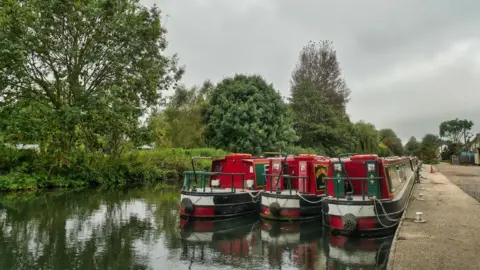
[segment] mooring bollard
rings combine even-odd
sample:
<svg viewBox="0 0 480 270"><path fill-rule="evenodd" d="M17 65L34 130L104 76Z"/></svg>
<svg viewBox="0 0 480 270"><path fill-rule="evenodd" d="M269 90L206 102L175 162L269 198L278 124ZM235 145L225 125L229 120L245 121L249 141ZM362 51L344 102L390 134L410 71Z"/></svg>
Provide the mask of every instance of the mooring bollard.
<svg viewBox="0 0 480 270"><path fill-rule="evenodd" d="M423 194L424 193L418 193L418 195L417 200L424 201Z"/></svg>
<svg viewBox="0 0 480 270"><path fill-rule="evenodd" d="M426 222L423 218L423 212L416 212L416 219L413 221L416 223L422 223Z"/></svg>

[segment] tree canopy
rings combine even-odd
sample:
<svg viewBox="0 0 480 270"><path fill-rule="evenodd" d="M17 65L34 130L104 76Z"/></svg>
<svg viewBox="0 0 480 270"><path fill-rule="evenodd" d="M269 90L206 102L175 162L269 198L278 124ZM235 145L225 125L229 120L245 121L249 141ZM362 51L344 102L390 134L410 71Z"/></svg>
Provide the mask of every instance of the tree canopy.
<svg viewBox="0 0 480 270"><path fill-rule="evenodd" d="M237 74L233 77L227 78L220 82L212 91L207 116L207 124L205 134L208 145L234 152L245 152L257 154L266 151L277 151L284 148L296 139L295 133L291 127L291 123L287 113L287 109L280 96L275 90L272 85L267 83L263 78L257 75L250 76Z"/></svg>
<svg viewBox="0 0 480 270"><path fill-rule="evenodd" d="M421 150L421 145L413 135L406 144L404 148L405 152L405 154L413 156L420 156Z"/></svg>
<svg viewBox="0 0 480 270"><path fill-rule="evenodd" d="M390 151L394 155L400 156L403 155L403 146L401 140L397 136L395 132L391 129L381 129L379 132L379 136L380 142L387 146Z"/></svg>
<svg viewBox="0 0 480 270"><path fill-rule="evenodd" d="M448 138L452 142L450 143L458 144L463 136L465 146L474 135L470 132L473 126L473 122L465 119L464 120L456 119L445 121L440 124L439 128L440 132L440 136Z"/></svg>
<svg viewBox="0 0 480 270"><path fill-rule="evenodd" d="M330 41L322 41L317 43L309 42L301 51L299 57L299 61L292 74L291 83L291 105L293 113L294 127L300 138L298 143L303 147L314 147L318 149L325 149L327 154L333 154L353 148L355 144L351 135L353 130L345 110L346 105L350 91L343 78L337 57L336 52L333 48Z"/></svg>
<svg viewBox="0 0 480 270"><path fill-rule="evenodd" d="M178 68L176 56L166 57L164 51L166 47L165 30L160 23L160 10L155 7L147 9L134 0L98 0L94 1L33 0L29 1L3 1L0 5L1 14L0 41L0 83L1 111L3 119L12 119L1 123L20 139L31 132L39 135L34 137L43 144L43 150L51 148L66 151L80 143L93 150L106 147L115 152L126 135L133 138L138 130L138 118L147 108L157 104L160 97L160 90L173 86L183 73L183 68ZM13 120L20 118L27 122L35 119L44 124L34 125L15 125Z"/></svg>

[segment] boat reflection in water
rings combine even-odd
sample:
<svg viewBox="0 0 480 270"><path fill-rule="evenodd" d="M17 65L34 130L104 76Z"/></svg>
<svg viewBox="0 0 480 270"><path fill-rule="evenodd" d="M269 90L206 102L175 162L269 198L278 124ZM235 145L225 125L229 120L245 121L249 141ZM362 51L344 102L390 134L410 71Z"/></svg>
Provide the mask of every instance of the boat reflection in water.
<svg viewBox="0 0 480 270"><path fill-rule="evenodd" d="M324 249L327 260L326 269L386 269L388 257L393 239L393 235L384 237L370 238L351 238L344 236L331 234L331 233L327 231L324 237Z"/></svg>
<svg viewBox="0 0 480 270"><path fill-rule="evenodd" d="M301 222L294 222L266 221L262 220L261 227L261 235L262 241L265 245L267 250L268 265L271 267L280 268L286 266L302 269L323 269L325 259L321 251L323 226L321 224L321 220L316 220Z"/></svg>
<svg viewBox="0 0 480 270"><path fill-rule="evenodd" d="M214 265L224 265L243 268L248 266L256 262L251 262L249 258L255 251L256 242L260 241L258 233L258 227L260 222L258 213L224 220L204 220L206 221L180 219L181 234L182 242L182 260L190 261L191 265L200 264L203 266Z"/></svg>
<svg viewBox="0 0 480 270"><path fill-rule="evenodd" d="M189 263L192 269L202 268L219 269L226 267L244 269L346 269L385 269L393 236L378 238L351 238L333 235L317 220L301 222L286 222L266 220L259 220L258 215L249 215L226 220L202 221L180 219L182 245L181 260Z"/></svg>

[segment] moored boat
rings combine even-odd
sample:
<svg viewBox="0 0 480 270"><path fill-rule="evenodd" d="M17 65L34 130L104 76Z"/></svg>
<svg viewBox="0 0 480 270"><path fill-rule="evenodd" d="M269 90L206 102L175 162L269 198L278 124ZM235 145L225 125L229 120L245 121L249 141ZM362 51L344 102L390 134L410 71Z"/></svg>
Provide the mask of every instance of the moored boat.
<svg viewBox="0 0 480 270"><path fill-rule="evenodd" d="M232 154L220 159L213 159L212 164L211 171L195 171L194 157L192 160L193 171L188 171L184 172L184 183L181 193L180 213L182 217L205 219L224 218L229 218L252 213L259 211L260 191L264 186L266 181L265 177L271 157L267 158L262 158L254 157L250 154Z"/></svg>
<svg viewBox="0 0 480 270"><path fill-rule="evenodd" d="M409 157L396 157L380 158L376 155L359 155L355 154L331 159L329 176L327 180L327 196L322 202L324 218L324 224L329 227L334 234L358 235L364 236L388 234L394 232L406 207L408 201L410 197L412 188L417 177L419 168L417 159Z"/></svg>
<svg viewBox="0 0 480 270"><path fill-rule="evenodd" d="M260 212L262 217L267 219L297 221L302 220L313 219L322 217L322 208L320 203L325 194L325 178L328 174L329 158L322 156L303 154L294 157L290 156L285 158L271 158L267 176L267 180L264 191L261 197L261 207Z"/></svg>

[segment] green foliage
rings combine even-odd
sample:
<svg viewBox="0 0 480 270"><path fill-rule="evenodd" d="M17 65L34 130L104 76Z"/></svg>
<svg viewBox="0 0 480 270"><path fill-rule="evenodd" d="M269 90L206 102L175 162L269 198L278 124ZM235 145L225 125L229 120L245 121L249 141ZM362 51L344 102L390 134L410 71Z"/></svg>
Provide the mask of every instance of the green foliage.
<svg viewBox="0 0 480 270"><path fill-rule="evenodd" d="M421 155L421 145L416 139L413 135L406 144L404 148L405 152L405 154L412 156L417 156L417 157Z"/></svg>
<svg viewBox="0 0 480 270"><path fill-rule="evenodd" d="M127 152L116 158L103 154L79 154L75 156L69 156L69 163L62 166L46 166L49 162L42 154L31 151L11 151L2 156L0 160L0 190L15 190L60 187L82 187L87 186L94 187L98 186L109 187L148 185L157 185L161 183L179 184L184 170L191 170L191 158L195 156L207 156L215 158L224 157L227 153L221 150L206 148L192 149L166 148L147 151L133 151ZM206 160L196 162L196 170L210 170L211 161Z"/></svg>
<svg viewBox="0 0 480 270"><path fill-rule="evenodd" d="M58 0L33 0L29 1L2 1L0 7L2 20L0 30L0 84L0 96L3 100L0 106L3 129L7 129L12 140L35 140L42 145L42 149L57 157L63 157L80 146L91 150L105 149L114 154L119 154L123 149L126 136L132 138L138 135L138 118L146 108L156 105L160 97L159 90L168 88L181 77L184 69L177 68L177 57L167 58L163 52L166 48L165 31L160 24L160 11L155 7L148 9L133 0L64 1Z"/></svg>
<svg viewBox="0 0 480 270"><path fill-rule="evenodd" d="M245 152L257 154L267 151L278 151L284 148L296 139L295 133L291 127L291 122L288 116L287 109L280 96L271 85L267 84L263 78L257 75L249 76L236 74L233 78L227 78L218 84L212 92L207 117L207 123L205 135L209 145L233 152Z"/></svg>
<svg viewBox="0 0 480 270"><path fill-rule="evenodd" d="M387 146L393 155L399 156L403 155L403 146L401 141L397 136L395 132L391 129L383 129L379 131L379 138L380 142Z"/></svg>
<svg viewBox="0 0 480 270"><path fill-rule="evenodd" d="M423 137L421 145L421 154L420 156L423 161L427 164L434 164L438 162L439 149L438 149L440 145L440 139L435 135L431 134L427 134Z"/></svg>
<svg viewBox="0 0 480 270"><path fill-rule="evenodd" d="M205 142L204 133L206 112L209 104L209 95L213 89L213 85L207 80L201 88L195 87L188 89L184 86L178 87L164 110L151 116L149 120L150 139L156 143L157 147L180 147L184 148L205 147Z"/></svg>
<svg viewBox="0 0 480 270"><path fill-rule="evenodd" d="M373 124L368 123L361 121L353 125L354 131L357 147L355 152L360 153L368 153L379 154L379 139L378 132Z"/></svg>
<svg viewBox="0 0 480 270"><path fill-rule="evenodd" d="M459 143L461 138L463 137L465 146L474 135L470 132L473 126L473 122L468 120L461 120L457 118L456 119L442 122L439 127L440 131L440 137L447 137L451 142L455 144Z"/></svg>
<svg viewBox="0 0 480 270"><path fill-rule="evenodd" d="M283 152L287 153L289 155L309 154L323 155L325 155L325 152L319 149L308 148L304 148L297 146L288 146L284 148Z"/></svg>
<svg viewBox="0 0 480 270"><path fill-rule="evenodd" d="M293 113L293 125L296 132L300 138L298 144L302 147L311 147L321 149L325 149L327 154L334 155L340 152L351 151L355 146L351 125L345 111L345 107L350 91L343 80L336 53L329 41L323 41L317 44L311 42L304 47L300 53L299 62L293 72L291 82L291 106Z"/></svg>

